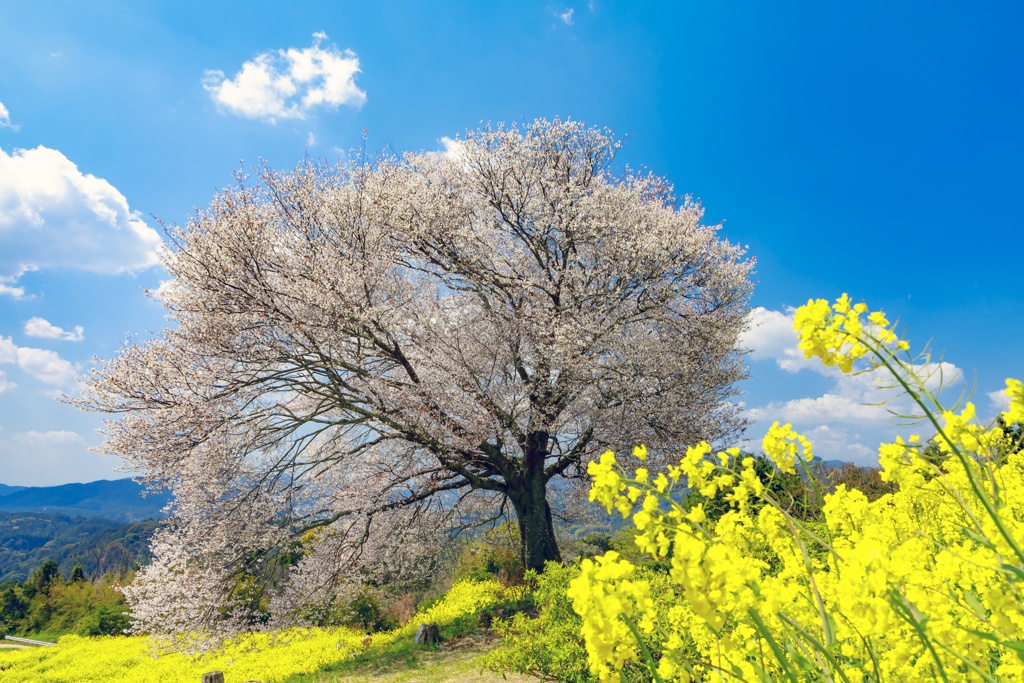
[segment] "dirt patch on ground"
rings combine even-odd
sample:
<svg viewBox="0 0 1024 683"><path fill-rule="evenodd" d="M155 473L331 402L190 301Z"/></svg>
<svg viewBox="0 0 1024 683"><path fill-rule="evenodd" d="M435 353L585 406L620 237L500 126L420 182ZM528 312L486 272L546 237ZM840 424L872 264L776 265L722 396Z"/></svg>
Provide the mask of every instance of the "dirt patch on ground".
<svg viewBox="0 0 1024 683"><path fill-rule="evenodd" d="M416 666L408 667L400 664L389 669L383 669L340 672L322 672L311 677L309 683L539 683L537 678L510 673L503 677L500 673L482 669L479 661L481 656L498 645L501 640L489 632L478 632L446 640L441 643L437 652L424 652L417 657Z"/></svg>
<svg viewBox="0 0 1024 683"><path fill-rule="evenodd" d="M0 648L11 649L26 649L30 646L13 643L4 642L0 642Z"/></svg>

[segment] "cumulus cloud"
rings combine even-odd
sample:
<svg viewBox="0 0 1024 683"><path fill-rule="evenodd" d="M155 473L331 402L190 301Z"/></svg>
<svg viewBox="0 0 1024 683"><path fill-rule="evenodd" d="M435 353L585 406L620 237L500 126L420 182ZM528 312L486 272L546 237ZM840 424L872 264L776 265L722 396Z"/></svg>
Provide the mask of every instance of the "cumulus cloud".
<svg viewBox="0 0 1024 683"><path fill-rule="evenodd" d="M0 101L0 127L4 127L11 128L14 130L18 130L20 126L11 123L8 109Z"/></svg>
<svg viewBox="0 0 1024 683"><path fill-rule="evenodd" d="M884 369L845 375L834 369L829 369L834 381L832 388L822 396L801 398L780 402L772 402L765 406L753 408L747 412L754 420L800 423L823 421L856 423L865 422L885 422L893 419L894 413L905 416L916 416L920 414L917 406L898 386L894 386L889 374ZM925 379L925 386L929 391L939 392L941 388L960 383L963 372L956 366L947 362L911 365L916 375Z"/></svg>
<svg viewBox="0 0 1024 683"><path fill-rule="evenodd" d="M76 372L74 366L68 361L62 358L54 351L22 347L18 349L18 365L24 370L39 380L49 384L58 385L70 385L74 380Z"/></svg>
<svg viewBox="0 0 1024 683"><path fill-rule="evenodd" d="M207 70L202 84L219 108L249 118L260 119L273 123L279 118L305 119L314 107L324 106L336 109L342 104L358 108L366 102L366 93L355 85L355 74L361 73L359 59L351 50L339 51L336 47L322 48L320 43L328 37L324 32L315 33L313 45L309 48L268 51L243 64L242 69L232 78L226 78L221 70Z"/></svg>
<svg viewBox="0 0 1024 683"><path fill-rule="evenodd" d="M314 146L316 143L316 139L315 135L311 132L308 133L307 142L307 146L310 147Z"/></svg>
<svg viewBox="0 0 1024 683"><path fill-rule="evenodd" d="M570 7L568 10L562 13L555 13L566 25L573 25L573 17L574 9Z"/></svg>
<svg viewBox="0 0 1024 683"><path fill-rule="evenodd" d="M8 381L4 372L0 370L0 394L14 389L18 386L16 383Z"/></svg>
<svg viewBox="0 0 1024 683"><path fill-rule="evenodd" d="M781 403L773 402L762 408L755 408L748 411L749 416L758 421L773 418L791 422L807 422L825 420L852 421L867 421L888 420L889 414L883 407L875 405L866 405L858 399L828 393L814 399L809 397L791 400Z"/></svg>
<svg viewBox="0 0 1024 683"><path fill-rule="evenodd" d="M163 242L158 233L144 222L138 212L131 210L125 197L106 180L82 172L59 151L40 146L30 150L15 150L10 156L0 148L0 242L5 246L0 252L0 281L12 283L25 271L49 268L68 268L110 274L141 270L158 263L156 252ZM24 296L23 289L5 285L8 294Z"/></svg>
<svg viewBox="0 0 1024 683"><path fill-rule="evenodd" d="M41 317L33 317L25 324L25 332L28 336L63 340L68 341L82 341L84 338L84 330L82 326L76 326L73 332L68 332L59 327L53 325Z"/></svg>
<svg viewBox="0 0 1024 683"><path fill-rule="evenodd" d="M73 384L77 370L75 366L55 352L48 350L16 346L10 337L4 338L0 336L0 363L15 363L23 370L42 382L58 386L68 386Z"/></svg>
<svg viewBox="0 0 1024 683"><path fill-rule="evenodd" d="M843 375L837 368L827 368L817 359L806 360L797 346L798 340L792 328L794 309L779 312L757 307L752 312L752 324L741 340L742 345L752 350L749 356L752 361L774 361L777 367L793 374L807 368L832 380L830 388L821 394L771 402L747 410L746 414L764 429L773 422L790 423L805 435L814 434L815 453L826 459L837 459L864 464L875 464L877 460L877 443L891 440L908 430L893 423L916 420L920 410L884 370ZM963 376L959 367L947 362L913 364L914 373L925 379L925 386L934 393L953 384L956 391L962 388ZM842 425L865 432L870 438L850 437ZM911 430L928 437L931 431L926 424ZM994 392L988 396L995 401Z"/></svg>
<svg viewBox="0 0 1024 683"><path fill-rule="evenodd" d="M790 307L786 312L769 310L762 307L756 307L751 312L751 326L741 337L740 344L751 350L750 359L755 360L775 360L778 367L790 372L797 372L803 369L809 369L825 374L828 370L816 359L804 359L804 353L797 346L799 341L793 326L793 316L796 310Z"/></svg>

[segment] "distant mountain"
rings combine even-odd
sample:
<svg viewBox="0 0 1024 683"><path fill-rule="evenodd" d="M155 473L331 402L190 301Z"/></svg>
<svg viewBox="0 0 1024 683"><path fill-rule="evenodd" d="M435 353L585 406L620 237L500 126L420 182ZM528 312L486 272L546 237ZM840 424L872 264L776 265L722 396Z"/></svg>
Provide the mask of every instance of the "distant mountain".
<svg viewBox="0 0 1024 683"><path fill-rule="evenodd" d="M832 469L840 469L844 466L852 464L844 461L838 460L824 460L819 463L827 468Z"/></svg>
<svg viewBox="0 0 1024 683"><path fill-rule="evenodd" d="M89 518L28 512L0 512L0 584L9 581L23 582L48 559L57 562L63 576L68 577L75 564L80 564L89 578L98 577L107 572L119 573L130 569L137 563L144 564L150 560L149 541L159 523L151 520L126 525L98 517Z"/></svg>
<svg viewBox="0 0 1024 683"><path fill-rule="evenodd" d="M813 465L820 465L827 469L840 469L844 466L853 463L849 463L837 459L831 460L823 460L817 456L813 456L811 463Z"/></svg>
<svg viewBox="0 0 1024 683"><path fill-rule="evenodd" d="M87 517L101 517L122 523L161 518L165 515L160 510L170 501L167 493L142 497L143 486L128 479L114 480L101 480L84 484L76 483L50 487L5 487L0 492L0 511L32 512ZM4 490L21 488L15 491L4 494Z"/></svg>
<svg viewBox="0 0 1024 683"><path fill-rule="evenodd" d="M0 483L0 497L22 490L27 487L19 486L8 486Z"/></svg>

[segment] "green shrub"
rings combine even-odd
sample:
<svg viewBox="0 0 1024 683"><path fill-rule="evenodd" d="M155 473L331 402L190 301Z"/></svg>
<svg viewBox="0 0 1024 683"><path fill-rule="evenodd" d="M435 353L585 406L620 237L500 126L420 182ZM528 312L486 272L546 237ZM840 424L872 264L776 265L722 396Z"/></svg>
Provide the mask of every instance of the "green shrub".
<svg viewBox="0 0 1024 683"><path fill-rule="evenodd" d="M122 635L124 631L130 627L130 618L125 612L127 608L122 606L104 604L99 606L96 611L90 614L81 621L76 633L81 636Z"/></svg>
<svg viewBox="0 0 1024 683"><path fill-rule="evenodd" d="M532 605L519 605L511 618L494 620L493 630L502 637L502 646L485 655L483 662L486 668L499 672L513 672L531 675L546 681L563 681L569 683L595 683L598 679L590 673L585 646L580 631L582 620L573 610L571 601L566 595L570 581L578 576L580 571L578 564L563 567L555 563L548 563L543 574L528 572L525 578L532 591L530 595ZM663 616L676 601L675 592L667 575L653 567L643 566L637 570L637 576L650 582L657 607ZM647 667L630 664L623 670L624 680L633 683L649 683L652 679ZM648 645L660 648L660 643L652 642Z"/></svg>
<svg viewBox="0 0 1024 683"><path fill-rule="evenodd" d="M603 553L614 549L614 538L611 533L601 532L592 532L585 535L582 539L584 543L594 546L599 549Z"/></svg>
<svg viewBox="0 0 1024 683"><path fill-rule="evenodd" d="M506 585L522 583L524 572L520 554L519 532L517 526L505 522L466 541L462 551L456 562L454 570L456 581L467 578L474 580L488 580L496 578Z"/></svg>
<svg viewBox="0 0 1024 683"><path fill-rule="evenodd" d="M486 654L483 666L501 673L508 671L527 674L549 681L565 681L569 683L588 683L597 680L590 675L585 647L580 633L581 619L572 609L571 602L566 596L569 582L580 573L576 566L565 568L550 562L542 576L530 571L525 577L531 588L538 613L536 618L530 619L528 614L523 612L513 615L511 619L494 621L493 628L502 638L502 647Z"/></svg>
<svg viewBox="0 0 1024 683"><path fill-rule="evenodd" d="M347 625L369 632L377 632L394 629L400 626L396 618L387 611L376 596L368 592L364 592L355 598L347 607L348 620Z"/></svg>

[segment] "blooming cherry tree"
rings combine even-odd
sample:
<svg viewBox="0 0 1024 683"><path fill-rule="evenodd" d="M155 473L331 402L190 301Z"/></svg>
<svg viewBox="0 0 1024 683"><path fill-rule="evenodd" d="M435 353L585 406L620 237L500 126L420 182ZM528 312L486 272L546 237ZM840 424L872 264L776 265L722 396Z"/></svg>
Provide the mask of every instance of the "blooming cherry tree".
<svg viewBox="0 0 1024 683"><path fill-rule="evenodd" d="M173 521L157 538L155 559L130 590L136 612L152 630L173 632L215 623L230 631L253 625L239 594L229 606L213 587L235 586L286 547L300 557L277 581L270 609L293 620L358 576L420 568L450 531L512 512L519 525L523 563L531 569L560 558L552 520L572 507L575 481L595 454L645 442L651 462L703 440L734 438L743 425L729 399L745 371L737 340L745 325L753 262L701 221L703 209L687 197L679 201L665 179L628 170L616 177L608 169L621 144L606 131L571 122L539 120L523 129L490 127L468 133L444 154L414 153L335 168L308 160L289 173L264 168L253 185L243 176L184 226L168 228L171 245L162 259L173 280L159 295L175 324L146 341L131 341L87 376L80 407L113 414L102 451L120 456L151 483L174 490Z"/></svg>

